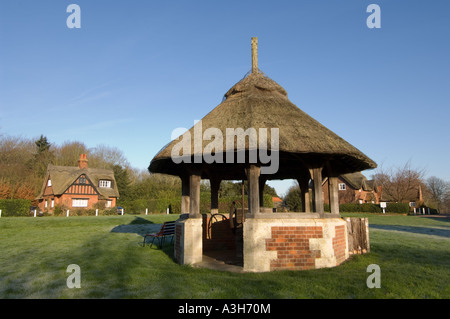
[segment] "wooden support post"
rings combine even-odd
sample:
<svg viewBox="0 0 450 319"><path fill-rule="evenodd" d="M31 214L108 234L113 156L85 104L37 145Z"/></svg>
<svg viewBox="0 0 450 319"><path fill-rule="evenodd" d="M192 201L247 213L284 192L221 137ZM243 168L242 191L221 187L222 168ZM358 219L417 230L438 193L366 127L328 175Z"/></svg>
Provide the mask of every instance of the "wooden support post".
<svg viewBox="0 0 450 319"><path fill-rule="evenodd" d="M259 179L259 201L260 211L263 211L264 207L264 198L263 194L266 181L266 179L265 179L260 176Z"/></svg>
<svg viewBox="0 0 450 319"><path fill-rule="evenodd" d="M191 175L190 175L189 179L190 199L190 203L189 218L201 218L200 211L200 187L201 175L196 173Z"/></svg>
<svg viewBox="0 0 450 319"><path fill-rule="evenodd" d="M314 196L315 212L319 213L323 218L324 210L323 192L322 187L322 167L318 167L320 168L313 168L312 170L313 174L314 186Z"/></svg>
<svg viewBox="0 0 450 319"><path fill-rule="evenodd" d="M254 216L260 212L259 186L260 167L254 165L250 165L250 167L246 169L246 173L248 181L248 198L249 214Z"/></svg>
<svg viewBox="0 0 450 319"><path fill-rule="evenodd" d="M189 181L189 177L185 176L181 178L182 184L182 189L181 208L181 214L188 214L190 209L190 194Z"/></svg>
<svg viewBox="0 0 450 319"><path fill-rule="evenodd" d="M310 203L309 184L309 179L307 178L300 178L296 180L298 181L301 193L302 209L302 211L306 213L310 213Z"/></svg>
<svg viewBox="0 0 450 319"><path fill-rule="evenodd" d="M212 178L210 179L211 191L211 214L217 214L218 212L219 202L218 197L219 199L219 191L221 180L216 178Z"/></svg>
<svg viewBox="0 0 450 319"><path fill-rule="evenodd" d="M331 214L339 214L339 207L338 186L338 177L337 177L332 176L328 177L328 186L329 200L330 210Z"/></svg>
<svg viewBox="0 0 450 319"><path fill-rule="evenodd" d="M258 41L257 37L252 37L251 41L252 51L251 49L252 57L252 73L258 73L258 56L257 51Z"/></svg>

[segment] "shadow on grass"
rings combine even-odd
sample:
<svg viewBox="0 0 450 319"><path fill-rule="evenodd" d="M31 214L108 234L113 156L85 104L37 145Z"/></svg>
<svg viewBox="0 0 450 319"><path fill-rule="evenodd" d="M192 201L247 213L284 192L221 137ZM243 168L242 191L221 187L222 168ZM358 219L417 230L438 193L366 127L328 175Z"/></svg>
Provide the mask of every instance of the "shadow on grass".
<svg viewBox="0 0 450 319"><path fill-rule="evenodd" d="M119 225L110 230L113 233L134 233L144 237L146 234L158 232L162 224L156 224L151 221L145 219L141 217L137 217L128 224Z"/></svg>
<svg viewBox="0 0 450 319"><path fill-rule="evenodd" d="M412 233L425 235L438 236L448 238L450 238L450 230L438 228L426 227L407 226L399 225L380 225L372 224L369 228L378 229L392 231L408 232Z"/></svg>
<svg viewBox="0 0 450 319"><path fill-rule="evenodd" d="M154 233L158 233L161 228L162 224L158 224L148 220L141 217L135 217L129 224L119 225L115 227L111 230L111 233L123 233L136 234L142 237L142 240L138 243L145 248L150 247L150 246L154 249L160 249L165 252L168 257L173 258L173 238L169 237L164 239L162 247L160 245L160 239L155 239L153 245L151 245L152 238L147 236L145 247L143 244L145 235Z"/></svg>

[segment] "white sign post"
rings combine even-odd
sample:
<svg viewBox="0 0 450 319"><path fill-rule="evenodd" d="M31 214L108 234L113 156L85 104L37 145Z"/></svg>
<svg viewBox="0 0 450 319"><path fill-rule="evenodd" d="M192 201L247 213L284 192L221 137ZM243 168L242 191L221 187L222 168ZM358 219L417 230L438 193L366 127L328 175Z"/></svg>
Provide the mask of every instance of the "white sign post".
<svg viewBox="0 0 450 319"><path fill-rule="evenodd" d="M385 214L385 210L387 205L386 206L386 202L380 202L380 206L383 210L383 214Z"/></svg>

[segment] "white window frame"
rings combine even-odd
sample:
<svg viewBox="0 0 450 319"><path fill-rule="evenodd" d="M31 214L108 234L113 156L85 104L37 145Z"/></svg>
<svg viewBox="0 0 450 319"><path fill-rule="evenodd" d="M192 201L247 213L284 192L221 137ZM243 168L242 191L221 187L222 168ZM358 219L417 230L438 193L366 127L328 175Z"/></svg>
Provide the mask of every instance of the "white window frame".
<svg viewBox="0 0 450 319"><path fill-rule="evenodd" d="M112 206L112 200L106 200L105 207L106 208L111 208Z"/></svg>
<svg viewBox="0 0 450 319"><path fill-rule="evenodd" d="M348 189L346 188L346 184L344 183L339 183L338 185L338 189L341 191Z"/></svg>
<svg viewBox="0 0 450 319"><path fill-rule="evenodd" d="M54 199L51 199L51 208L54 208Z"/></svg>
<svg viewBox="0 0 450 319"><path fill-rule="evenodd" d="M111 181L109 180L99 180L99 187L104 188L111 188Z"/></svg>
<svg viewBox="0 0 450 319"><path fill-rule="evenodd" d="M47 186L49 187L53 186L52 185L51 179L48 179Z"/></svg>
<svg viewBox="0 0 450 319"><path fill-rule="evenodd" d="M89 207L88 206L89 199L83 198L73 198L72 201L72 207L76 207L83 208Z"/></svg>

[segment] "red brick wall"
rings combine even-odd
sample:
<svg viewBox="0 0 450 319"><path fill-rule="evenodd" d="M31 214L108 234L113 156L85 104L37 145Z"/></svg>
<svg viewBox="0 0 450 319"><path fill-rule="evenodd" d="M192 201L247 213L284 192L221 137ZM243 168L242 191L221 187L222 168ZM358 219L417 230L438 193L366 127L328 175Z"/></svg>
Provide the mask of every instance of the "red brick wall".
<svg viewBox="0 0 450 319"><path fill-rule="evenodd" d="M345 255L346 241L345 234L346 230L344 225L340 225L342 226L336 226L335 229L335 236L333 239L333 247L336 258L336 264L338 265L345 261Z"/></svg>
<svg viewBox="0 0 450 319"><path fill-rule="evenodd" d="M266 239L266 251L277 251L277 259L271 261L271 270L278 270L285 269L294 270L315 269L315 258L320 257L320 251L310 249L309 244L309 239L314 238L322 238L323 236L322 227L308 226L296 226L292 227L272 227L272 236L270 239Z"/></svg>
<svg viewBox="0 0 450 319"><path fill-rule="evenodd" d="M277 259L271 261L270 270L298 270L315 269L315 259L321 257L321 250L310 250L309 240L315 238L323 238L323 231L321 226L295 226L287 227L272 227L271 231L272 235L270 239L266 239L266 251L277 251ZM345 225L335 226L335 236L332 240L333 247L337 265L345 261L345 251L346 247L345 234Z"/></svg>

